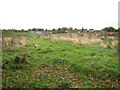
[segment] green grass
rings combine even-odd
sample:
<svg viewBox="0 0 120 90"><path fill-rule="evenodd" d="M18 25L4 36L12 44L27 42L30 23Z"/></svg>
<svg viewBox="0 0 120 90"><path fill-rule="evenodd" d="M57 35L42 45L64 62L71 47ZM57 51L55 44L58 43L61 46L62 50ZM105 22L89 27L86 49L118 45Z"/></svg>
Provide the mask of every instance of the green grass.
<svg viewBox="0 0 120 90"><path fill-rule="evenodd" d="M3 29L2 34L2 36L5 37L16 36L20 35L21 36L25 35L26 36L32 36L30 37L35 36L40 36L40 35L36 33L24 32L18 32L8 31L4 31Z"/></svg>
<svg viewBox="0 0 120 90"><path fill-rule="evenodd" d="M28 45L27 49L20 49L19 51L9 52L4 49L3 48L2 57L3 65L5 66L3 70L3 81L2 79L3 88L11 87L20 88L25 87L29 87L44 88L42 87L51 88L57 88L59 87L64 88L68 88L73 87L73 88L77 87L82 88L106 88L113 87L118 88L118 77L119 73L118 68L118 55L114 53L114 50L110 48L111 49L105 49L101 48L99 44L98 44L91 46L73 45L75 44L64 42L54 42L40 38L36 39L32 38L29 38L27 42ZM19 56L22 58L25 53L30 54L27 58L27 64L15 64L14 61L15 56ZM34 44L36 44L39 46L36 48L34 48ZM5 64L8 60L9 63Z"/></svg>

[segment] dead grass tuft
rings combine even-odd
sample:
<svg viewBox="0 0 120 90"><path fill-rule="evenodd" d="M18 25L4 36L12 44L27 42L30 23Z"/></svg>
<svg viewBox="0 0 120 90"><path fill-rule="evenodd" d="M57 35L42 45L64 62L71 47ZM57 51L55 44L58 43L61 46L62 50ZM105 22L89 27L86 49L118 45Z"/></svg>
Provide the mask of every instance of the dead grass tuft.
<svg viewBox="0 0 120 90"><path fill-rule="evenodd" d="M26 42L28 38L27 36L17 36L13 37L2 37L2 46L6 48L6 49L10 49L11 50L12 49L21 47L26 45L27 43Z"/></svg>
<svg viewBox="0 0 120 90"><path fill-rule="evenodd" d="M114 47L114 52L117 53L118 53L118 41L113 41L112 44L113 49Z"/></svg>
<svg viewBox="0 0 120 90"><path fill-rule="evenodd" d="M109 48L113 48L115 53L118 53L118 41L112 41L110 45L110 43L106 43L106 44L102 42L101 45L101 47L106 49Z"/></svg>
<svg viewBox="0 0 120 90"><path fill-rule="evenodd" d="M105 49L109 48L108 47L108 45L103 43L101 43L101 47Z"/></svg>

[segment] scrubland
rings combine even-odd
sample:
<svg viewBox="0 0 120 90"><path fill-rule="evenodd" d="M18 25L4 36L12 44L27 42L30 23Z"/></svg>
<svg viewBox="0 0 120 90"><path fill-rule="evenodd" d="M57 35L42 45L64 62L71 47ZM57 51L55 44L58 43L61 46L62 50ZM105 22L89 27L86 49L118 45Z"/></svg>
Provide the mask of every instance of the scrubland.
<svg viewBox="0 0 120 90"><path fill-rule="evenodd" d="M41 35L35 34L31 34L27 32L28 33L19 35L19 33L16 35L12 36L6 37L4 33L2 40L2 73L2 84L3 88L118 88L119 81L118 80L120 74L118 68L118 37L116 36L110 36L106 37L90 33L91 34L77 34L73 33L57 34Z"/></svg>

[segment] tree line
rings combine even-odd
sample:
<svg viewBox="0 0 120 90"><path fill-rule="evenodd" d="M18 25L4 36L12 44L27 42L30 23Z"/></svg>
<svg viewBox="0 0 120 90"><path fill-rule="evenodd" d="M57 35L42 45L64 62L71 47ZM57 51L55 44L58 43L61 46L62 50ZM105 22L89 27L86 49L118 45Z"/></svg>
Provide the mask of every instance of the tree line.
<svg viewBox="0 0 120 90"><path fill-rule="evenodd" d="M116 32L120 31L120 28L116 29L113 27L106 27L102 29L102 31L111 32Z"/></svg>
<svg viewBox="0 0 120 90"><path fill-rule="evenodd" d="M68 27L64 27L56 29L53 28L52 30L40 28L35 28L26 30L22 29L21 30L11 29L4 29L2 30L7 31L20 32L24 32L37 31L43 31L55 33L65 33L67 31L74 31L72 30L76 31L80 30L84 31L84 28L80 29L75 28L73 29L72 27L66 28ZM114 27L106 27L104 28L100 31L111 32L116 32L120 31L120 27L119 29L115 29Z"/></svg>

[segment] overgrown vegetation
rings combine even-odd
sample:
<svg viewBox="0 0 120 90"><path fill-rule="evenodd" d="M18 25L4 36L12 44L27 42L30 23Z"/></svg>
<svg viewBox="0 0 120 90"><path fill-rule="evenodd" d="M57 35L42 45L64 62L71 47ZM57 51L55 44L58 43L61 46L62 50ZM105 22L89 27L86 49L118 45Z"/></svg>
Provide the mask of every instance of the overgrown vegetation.
<svg viewBox="0 0 120 90"><path fill-rule="evenodd" d="M64 40L58 40L57 42L53 42L52 39L48 40L41 38L40 35L35 34L31 34L31 35L26 41L26 45L21 45L16 51L16 48L10 49L9 50L4 46L2 50L2 60L3 64L2 68L3 68L2 78L2 82L3 88L55 88L118 88L119 81L118 80L120 74L118 70L118 52L115 53L114 49L116 48L117 51L116 43L117 39L115 38L111 39L102 37L102 42L92 44L91 45L77 44L76 44L72 42L64 42ZM108 47L104 49L104 47L107 43ZM28 31L26 34L29 35ZM18 34L14 35L17 37ZM100 45L103 43L104 45Z"/></svg>

